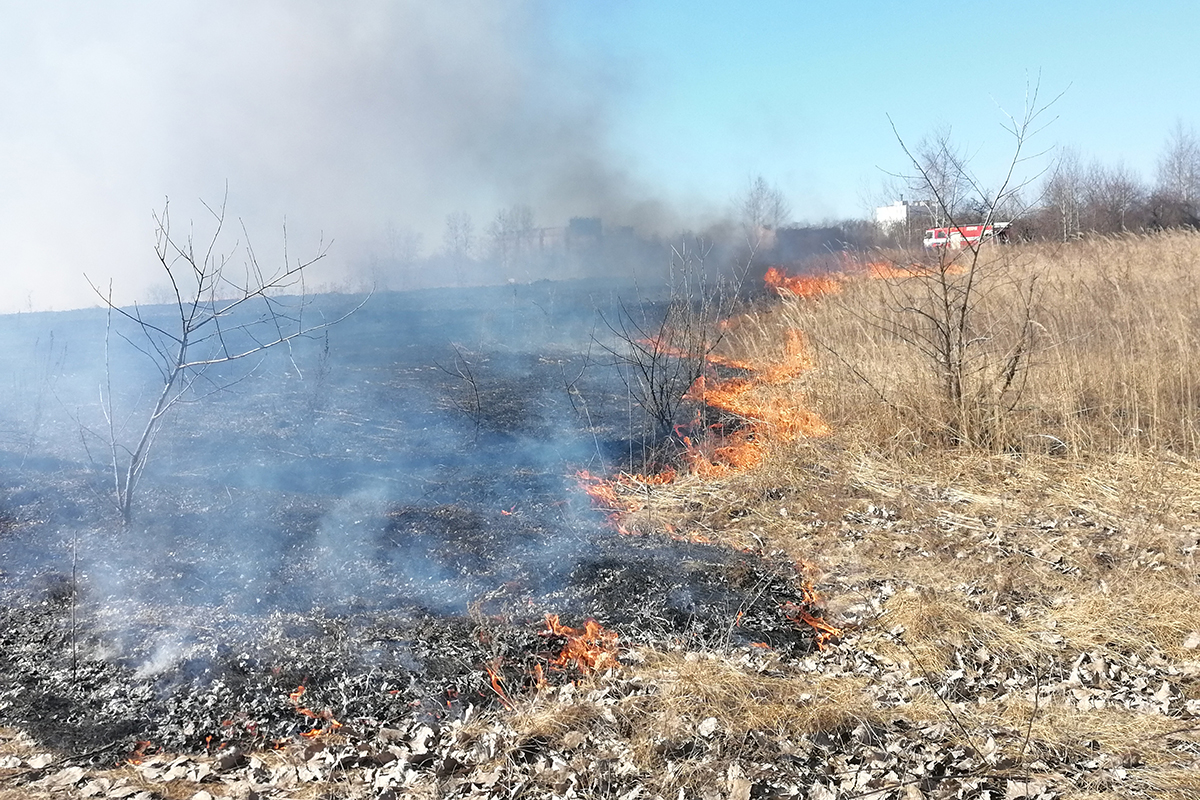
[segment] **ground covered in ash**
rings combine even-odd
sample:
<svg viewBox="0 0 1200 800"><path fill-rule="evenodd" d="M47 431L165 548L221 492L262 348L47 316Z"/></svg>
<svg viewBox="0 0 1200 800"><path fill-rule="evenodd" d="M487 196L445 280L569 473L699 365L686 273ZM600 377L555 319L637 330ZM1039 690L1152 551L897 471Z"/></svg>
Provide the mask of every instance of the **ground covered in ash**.
<svg viewBox="0 0 1200 800"><path fill-rule="evenodd" d="M547 632L547 613L574 627L593 618L627 642L670 645L766 644L785 655L812 651L812 631L783 612L805 601L792 562L662 537L631 537L616 532L576 486L575 469L614 470L640 443L629 425L629 396L613 369L596 356L596 312L617 295L543 284L440 297L381 296L332 332L252 371L219 392L178 410L157 442L131 525L122 526L110 504L90 372L98 320L88 316L55 318L79 365L35 339L28 351L48 359L41 385L21 385L0 452L0 717L52 747L73 753L104 752L148 741L156 748L197 753L221 746L268 747L306 732L359 721L382 726L453 720L534 682L537 668L552 685L577 676L553 665L565 638ZM140 400L154 381L131 360L117 393L135 430Z"/></svg>
<svg viewBox="0 0 1200 800"><path fill-rule="evenodd" d="M106 530L103 543L79 543L92 556L100 547L118 555L119 589L129 580L140 586L136 597L112 595L114 577L44 569L23 573L7 570L0 624L0 713L48 744L70 750L90 750L123 738L188 752L223 743L268 745L323 725L298 713L288 694L304 685L304 707L336 709L338 721L366 719L389 725L410 717L437 721L500 700L485 669L491 666L511 688L531 685L536 664L554 681L578 677L574 672L550 667L565 640L546 633L545 614L556 613L569 625L593 618L631 643L763 642L785 653L810 650L811 634L788 620L780 607L801 601L798 578L782 564L711 546L615 534L598 517L571 549L544 539L563 535L502 517L494 523L458 506L439 506L428 509L396 508L380 517L370 551L343 562L311 540L319 531L293 532L293 557L268 579L246 580L238 547L216 547L191 533L172 542L167 560L146 559L145 530ZM230 583L227 594L197 603L206 593L189 584L201 574ZM356 570L354 593L338 594L335 585ZM538 554L545 549L559 554L552 563Z"/></svg>

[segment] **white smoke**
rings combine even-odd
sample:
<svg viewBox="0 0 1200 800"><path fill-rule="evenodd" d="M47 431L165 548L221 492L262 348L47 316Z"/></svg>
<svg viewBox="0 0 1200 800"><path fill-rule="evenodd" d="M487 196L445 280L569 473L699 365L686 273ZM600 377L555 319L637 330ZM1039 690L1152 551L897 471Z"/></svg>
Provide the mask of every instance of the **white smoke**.
<svg viewBox="0 0 1200 800"><path fill-rule="evenodd" d="M549 32L548 7L533 0L372 0L343 4L288 0L89 3L61 1L7 6L0 35L0 272L4 280L0 311L73 307L96 302L81 273L105 285L111 276L118 302L146 297L157 280L151 214L170 195L176 225L193 218L199 237L210 229L200 199L219 204L228 184L230 215L242 219L261 256L280 258L284 219L293 256L313 253L321 236L334 241L332 272L378 248L386 230L412 229L436 247L447 213L466 211L481 230L499 208L515 203L530 204L543 225L564 224L571 215L603 215L609 223L643 222L653 204L606 147L606 102L592 65L558 51Z"/></svg>

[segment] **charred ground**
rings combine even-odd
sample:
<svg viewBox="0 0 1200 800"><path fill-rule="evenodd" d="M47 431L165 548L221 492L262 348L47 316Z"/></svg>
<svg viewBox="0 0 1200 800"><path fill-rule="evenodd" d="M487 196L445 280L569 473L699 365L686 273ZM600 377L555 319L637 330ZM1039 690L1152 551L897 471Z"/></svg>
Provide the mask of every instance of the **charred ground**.
<svg viewBox="0 0 1200 800"><path fill-rule="evenodd" d="M793 654L811 650L812 636L778 611L786 603L804 603L794 565L721 546L618 534L577 488L573 473L583 467L605 470L631 451L630 400L614 368L596 355L597 313L619 296L609 286L544 284L441 295L380 295L323 339L305 342L180 411L163 431L131 526L122 526L106 500L103 465L88 462L79 428L95 420L87 385L103 377L95 365L102 319L85 311L52 318L58 341L79 355L53 376L55 402L34 425L27 409L11 408L0 498L0 707L6 720L66 754L132 747L139 740L186 753L227 745L267 747L315 726L286 697L301 685L311 707L335 709L339 722L387 725L414 718L435 723L502 702L485 669L490 666L513 692L531 684L538 664L553 682L573 676L550 668L563 639L545 633L545 614L558 614L570 625L592 617L629 642L702 645L759 642ZM123 355L112 368L120 398L132 409L154 376ZM30 320L8 320L18 343L32 353ZM44 387L19 385L17 394L28 400Z"/></svg>

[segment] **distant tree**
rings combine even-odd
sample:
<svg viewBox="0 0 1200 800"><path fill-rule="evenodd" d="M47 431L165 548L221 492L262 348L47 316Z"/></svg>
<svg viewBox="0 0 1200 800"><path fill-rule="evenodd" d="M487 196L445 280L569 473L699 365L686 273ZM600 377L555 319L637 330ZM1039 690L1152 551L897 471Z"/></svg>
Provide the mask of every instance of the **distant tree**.
<svg viewBox="0 0 1200 800"><path fill-rule="evenodd" d="M1086 173L1084 194L1086 207L1086 225L1092 230L1102 233L1116 233L1143 229L1144 209L1147 192L1139 177L1123 164L1107 167L1095 161Z"/></svg>
<svg viewBox="0 0 1200 800"><path fill-rule="evenodd" d="M773 241L775 231L788 222L792 210L786 198L778 187L768 183L761 174L750 181L744 193L735 200L744 234L748 245L752 251L762 246L770 246Z"/></svg>
<svg viewBox="0 0 1200 800"><path fill-rule="evenodd" d="M931 227L942 227L980 217L984 209L978 197L987 195L974 181L965 151L954 142L951 129L947 125L921 139L909 154L917 172L904 177L910 195L925 201L931 213Z"/></svg>
<svg viewBox="0 0 1200 800"><path fill-rule="evenodd" d="M466 266L473 256L475 247L475 238L474 225L471 216L464 212L455 212L447 215L443 237L443 253L449 259L457 281L462 286L466 280Z"/></svg>
<svg viewBox="0 0 1200 800"><path fill-rule="evenodd" d="M371 284L376 287L407 288L410 283L416 263L421 257L423 238L421 234L408 227L398 227L390 220L384 227L384 251L381 257L372 253L370 261L371 273ZM398 284L393 281L398 278Z"/></svg>
<svg viewBox="0 0 1200 800"><path fill-rule="evenodd" d="M454 212L446 216L445 227L443 235L443 250L445 254L454 257L470 257L473 253L475 242L474 224L470 215L464 212Z"/></svg>
<svg viewBox="0 0 1200 800"><path fill-rule="evenodd" d="M1200 140L1193 129L1184 128L1182 121L1178 121L1168 139L1158 163L1157 182L1150 206L1157 227L1172 227L1182 225L1195 226L1200 215Z"/></svg>
<svg viewBox="0 0 1200 800"><path fill-rule="evenodd" d="M492 242L493 255L497 260L502 270L508 272L518 260L530 252L534 235L536 231L532 209L526 205L514 205L506 209L500 210L488 229L488 234Z"/></svg>
<svg viewBox="0 0 1200 800"><path fill-rule="evenodd" d="M1053 225L1052 235L1064 241L1077 237L1081 230L1081 216L1085 200L1085 174L1077 149L1068 147L1063 149L1059 155L1053 171L1048 174L1043 184L1043 196L1046 208L1051 212Z"/></svg>
<svg viewBox="0 0 1200 800"><path fill-rule="evenodd" d="M384 230L389 259L397 263L407 265L414 263L420 258L423 245L423 236L419 232L407 227L398 227L389 221Z"/></svg>
<svg viewBox="0 0 1200 800"><path fill-rule="evenodd" d="M1194 209L1200 201L1200 140L1193 129L1185 129L1181 121L1177 121L1158 163L1158 181L1157 190L1163 192L1166 196Z"/></svg>

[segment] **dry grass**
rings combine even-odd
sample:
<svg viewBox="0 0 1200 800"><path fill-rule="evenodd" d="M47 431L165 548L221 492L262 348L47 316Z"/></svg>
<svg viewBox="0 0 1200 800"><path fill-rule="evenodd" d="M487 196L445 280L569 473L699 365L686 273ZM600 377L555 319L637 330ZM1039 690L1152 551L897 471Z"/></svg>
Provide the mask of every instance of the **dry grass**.
<svg viewBox="0 0 1200 800"><path fill-rule="evenodd" d="M917 686L893 676L779 663L764 671L719 650L708 653L643 652L621 675L654 691L632 691L613 702L590 701L586 685L573 695L521 698L505 718L508 742L496 755L500 764L527 740L620 742L663 797L706 787L714 776L676 752L705 725L712 746L735 760L764 740L779 741L902 718L917 726L933 721L978 746L979 730L1004 730L996 744L1016 775L1054 754L1106 759L1130 774L1122 785L1077 785L1065 797L1200 797L1200 774L1184 754L1198 738L1192 720L1114 705L1081 710L1061 688L1038 695L1028 681L979 701L949 702L931 693L938 677L958 665L990 663L1003 675L1062 676L1076 658L1089 653L1111 662L1131 657L1160 664L1185 699L1200 699L1200 651L1184 644L1200 627L1200 468L1192 461L1200 444L1200 289L1192 278L1200 264L1200 235L1176 233L1159 237L1098 240L1061 247L1015 246L1002 252L1005 274L979 306L979 329L1003 336L1015 289L1037 275L1037 345L1019 404L984 420L993 434L970 447L949 447L946 431L954 423L935 372L896 332L897 279L849 281L836 296L776 304L739 319L728 337L729 358L775 360L787 326L800 327L812 343L818 365L786 386L790 403L817 410L833 432L817 439L776 438L757 467L710 480L688 475L662 486L620 485L616 489L639 508L624 519L627 529L718 542L742 549L786 554L806 571L826 596L829 614L852 634L841 648L858 647L891 670L925 677ZM490 720L481 719L478 734L488 735Z"/></svg>
<svg viewBox="0 0 1200 800"><path fill-rule="evenodd" d="M861 721L880 719L867 688L870 681L862 676L832 676L816 673L800 676L769 676L725 660L714 653L705 654L651 653L636 671L654 681L658 690L654 695L634 699L622 710L636 720L636 729L649 741L691 736L703 721L712 717L721 733L739 740L758 730L780 737L798 737L857 725Z"/></svg>
<svg viewBox="0 0 1200 800"><path fill-rule="evenodd" d="M1022 318L1023 294L1033 281L1035 302L1030 314L1035 334L1026 382L1011 411L991 405L985 393L976 410L993 429L989 440L995 449L1087 455L1165 450L1190 455L1200 443L1200 288L1194 278L1200 263L1200 234L1179 232L1156 236L1098 239L1067 245L1025 245L993 249L983 260L972 311L972 366L978 368L977 382L985 381L998 364ZM796 298L771 313L779 319L759 321L759 330L789 324L806 331L816 346L820 366L802 384L813 405L837 429L855 428L861 440L907 450L940 445L954 421L937 368L908 341L922 326L904 307L924 303L924 277L902 277L883 280L859 279L846 282L841 292L816 299ZM759 342L748 336L742 345L753 349Z"/></svg>
<svg viewBox="0 0 1200 800"><path fill-rule="evenodd" d="M922 671L940 671L953 667L955 655L979 653L1000 656L1006 662L1018 661L1031 662L1048 652L1048 647L1033 636L1031 626L1023 621L1011 621L998 615L982 612L968 604L960 593L924 585L898 593L889 600L877 623L890 631L899 629L896 643L889 643L877 648L882 654L897 662L913 662Z"/></svg>
<svg viewBox="0 0 1200 800"><path fill-rule="evenodd" d="M997 655L1014 670L1061 670L1081 654L1158 659L1186 699L1200 698L1199 651L1184 646L1200 629L1200 470L1192 460L1200 443L1200 285L1200 234L1174 233L1156 237L1107 239L1056 247L1007 247L992 266L995 282L975 310L980 335L1004 337L1019 289L1036 277L1036 341L1019 401L1010 409L986 407L980 421L991 432L970 447L952 446L946 432L956 423L936 372L903 336L896 302L909 278L849 280L837 294L776 304L739 319L728 337L729 358L771 361L787 327L799 327L813 344L818 366L791 382L792 402L817 411L834 432L827 437L774 442L764 463L749 471L707 481L691 477L644 491L635 525L762 551L784 551L816 577L836 618L860 606L865 587L887 584L895 591L875 613L858 611L852 629L882 658L934 676L977 653ZM955 717L968 730L999 724L1027 733L1001 745L1028 763L1040 753L1075 753L1082 744L1116 762L1131 761L1129 786L1077 786L1076 797L1196 796L1199 784L1168 740L1197 736L1185 720L1118 707L1078 710L1066 696L1048 695L1036 706L1020 692L997 704L950 709L929 695L902 712L914 719ZM671 659L645 663L669 689L638 712L648 721L715 717L732 732L771 731L785 719L793 732L881 713L867 703L875 687L840 677L815 692L808 675L789 674L766 683L729 665ZM822 719L805 718L798 696L822 695Z"/></svg>

